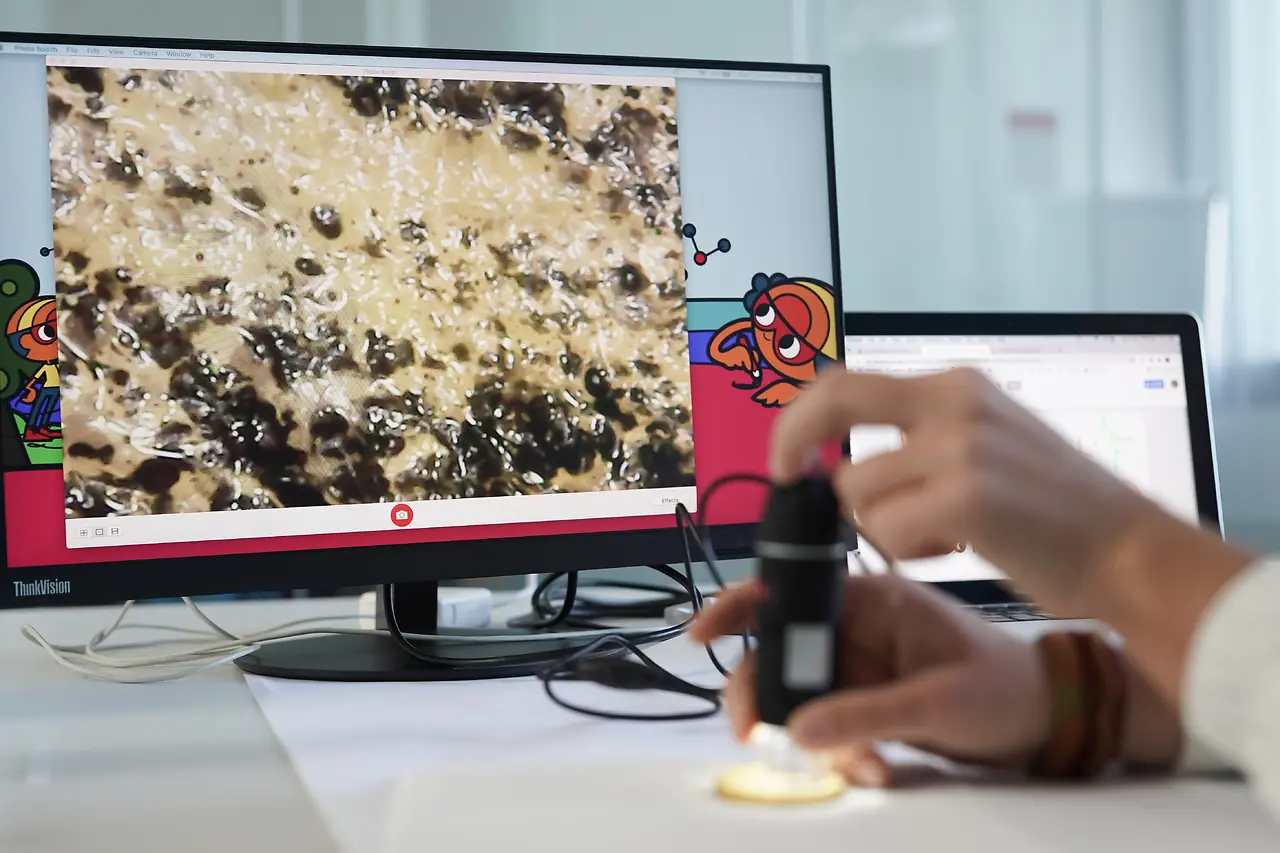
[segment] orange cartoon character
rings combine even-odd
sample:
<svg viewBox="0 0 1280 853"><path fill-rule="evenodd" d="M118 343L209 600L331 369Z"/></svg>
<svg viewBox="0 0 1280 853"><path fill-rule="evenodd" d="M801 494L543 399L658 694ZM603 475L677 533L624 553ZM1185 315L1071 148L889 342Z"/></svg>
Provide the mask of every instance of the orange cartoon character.
<svg viewBox="0 0 1280 853"><path fill-rule="evenodd" d="M50 297L40 297L25 303L12 314L7 325L7 338L10 348L20 356L40 366L17 394L17 401L25 408L29 405L29 414L26 419L27 428L23 440L28 441L46 441L59 437L61 429L60 418L59 378L57 363L59 355L55 300Z"/></svg>
<svg viewBox="0 0 1280 853"><path fill-rule="evenodd" d="M779 407L790 403L805 383L813 380L822 367L837 360L837 329L834 292L830 285L815 280L757 273L752 280L752 286L742 301L750 318L733 320L718 330L710 342L708 355L712 361L728 369L746 372L750 378L734 386L743 389L760 389L751 398L765 407ZM780 378L761 388L766 368Z"/></svg>

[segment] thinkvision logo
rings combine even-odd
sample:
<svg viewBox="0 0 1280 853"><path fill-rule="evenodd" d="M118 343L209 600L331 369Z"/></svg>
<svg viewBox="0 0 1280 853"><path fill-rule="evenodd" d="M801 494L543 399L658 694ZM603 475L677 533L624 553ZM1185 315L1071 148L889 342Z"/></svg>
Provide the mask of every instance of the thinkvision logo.
<svg viewBox="0 0 1280 853"><path fill-rule="evenodd" d="M50 579L44 579L36 581L26 582L13 580L14 596L19 598L52 596L59 595L69 595L71 591L71 585L69 581Z"/></svg>

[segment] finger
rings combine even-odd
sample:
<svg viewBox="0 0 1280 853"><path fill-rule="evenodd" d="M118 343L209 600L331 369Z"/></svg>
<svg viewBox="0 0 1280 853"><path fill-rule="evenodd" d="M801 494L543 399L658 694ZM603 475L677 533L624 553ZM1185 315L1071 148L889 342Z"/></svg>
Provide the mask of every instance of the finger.
<svg viewBox="0 0 1280 853"><path fill-rule="evenodd" d="M961 552L967 549L967 544L958 542L954 543L938 541L922 541L917 545L913 545L905 551L901 551L896 557L900 560L912 560L938 558Z"/></svg>
<svg viewBox="0 0 1280 853"><path fill-rule="evenodd" d="M809 452L828 440L843 436L857 423L893 423L907 419L906 397L903 393L903 380L883 375L831 370L817 377L779 416L772 429L769 466L773 479L784 482L797 478L803 473Z"/></svg>
<svg viewBox="0 0 1280 853"><path fill-rule="evenodd" d="M865 557L867 548L879 555L884 568L879 571L867 568L864 573L869 574L893 573L895 566L889 565L891 561L897 563L941 558L963 553L971 548L967 543L943 541L941 537L916 540L892 549L877 539L873 543L863 527L858 527L856 531L860 544L860 556ZM865 562L860 565L865 568Z"/></svg>
<svg viewBox="0 0 1280 853"><path fill-rule="evenodd" d="M708 606L691 621L687 631L688 635L694 642L705 645L722 636L742 634L753 623L757 609L765 594L765 590L758 580L752 579L718 594Z"/></svg>
<svg viewBox="0 0 1280 853"><path fill-rule="evenodd" d="M832 486L846 512L858 512L868 504L888 493L906 486L919 484L933 469L928 452L921 449L914 443L908 447L885 452L856 462L843 462L832 471L831 478Z"/></svg>
<svg viewBox="0 0 1280 853"><path fill-rule="evenodd" d="M911 440L901 445L858 460L845 462L834 469L831 478L842 507L856 511L892 492L941 475L964 460L964 455L971 442L967 440L971 432L953 423L924 424L911 433Z"/></svg>
<svg viewBox="0 0 1280 853"><path fill-rule="evenodd" d="M841 506L869 545L884 544L876 533L864 530L871 526L867 520L875 506L891 503L891 499L909 500L913 493L931 486L931 480L949 478L945 471L955 467L955 460L965 449L964 441L955 434L954 429L938 434L929 435L930 426L926 426L918 432L916 440L906 447L876 455L855 463L845 463L835 468L830 477ZM942 556L966 550L967 545L961 541L951 541L949 536L931 537L931 530L927 528L920 531L925 538L895 548L892 555L898 559L919 559Z"/></svg>
<svg viewBox="0 0 1280 853"><path fill-rule="evenodd" d="M836 751L830 757L832 769L839 773L852 784L870 788L886 788L891 782L891 768L871 743L853 745Z"/></svg>
<svg viewBox="0 0 1280 853"><path fill-rule="evenodd" d="M810 750L828 750L853 743L882 740L946 742L945 729L948 721L947 710L962 683L953 670L938 669L879 687L845 690L806 704L796 711L788 722L788 729L797 744Z"/></svg>
<svg viewBox="0 0 1280 853"><path fill-rule="evenodd" d="M853 426L860 424L892 425L904 429L911 429L940 409L949 408L949 401L958 397L951 386L958 385L958 379L950 374L932 374L920 377L901 378L878 374L831 370L822 373L779 416L772 430L770 452L770 472L775 480L784 482L796 479L804 472L806 458L810 451L830 439L843 438Z"/></svg>
<svg viewBox="0 0 1280 853"><path fill-rule="evenodd" d="M894 573L895 567L890 562L911 561L944 557L967 550L967 544L942 541L927 541L917 549L904 551L891 551L880 540L872 541L863 525L857 524L853 530L859 542L858 551L852 571L855 576L862 576ZM868 560L871 554L878 556L879 560Z"/></svg>
<svg viewBox="0 0 1280 853"><path fill-rule="evenodd" d="M754 684L755 680L755 656L749 652L734 670L721 693L726 715L734 738L741 743L745 743L758 720L755 704Z"/></svg>
<svg viewBox="0 0 1280 853"><path fill-rule="evenodd" d="M955 476L942 481L932 481L918 487L901 489L885 497L863 510L859 521L878 545L898 559L912 559L935 554L943 543L951 543L947 550L963 549L974 531L966 529L965 516L972 504L973 487L967 476Z"/></svg>

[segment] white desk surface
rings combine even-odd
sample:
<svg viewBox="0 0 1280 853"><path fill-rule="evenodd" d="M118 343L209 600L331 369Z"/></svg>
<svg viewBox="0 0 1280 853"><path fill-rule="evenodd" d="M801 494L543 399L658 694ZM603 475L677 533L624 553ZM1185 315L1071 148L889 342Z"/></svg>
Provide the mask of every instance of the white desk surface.
<svg viewBox="0 0 1280 853"><path fill-rule="evenodd" d="M725 823L726 814L698 806L662 819L656 815L694 778L680 767L704 774L719 764L722 747L700 742L687 759L645 750L641 742L610 760L600 734L564 739L568 729L583 731L583 722L556 721L538 738L512 738L538 721L530 718L496 738L459 738L460 715L441 728L449 709L435 702L415 732L373 731L356 719L344 730L312 722L308 759L294 737L287 751L272 733L286 719L307 721L304 697L333 692L347 713L357 710L359 685L280 685L294 710L268 724L239 670L231 666L167 685L117 685L91 681L58 667L17 633L20 623L30 621L55 643L81 642L108 622L114 610L0 612L0 849L6 853L141 853L177 851L351 853L358 849L486 850L538 849L577 850L554 827L593 826L581 849L605 849L598 832L636 820L624 849L653 849L665 827L678 830L665 846L689 850L700 832L739 851L774 849L783 828L805 849L900 850L943 837L957 851L1015 844L1023 851L1160 849L1164 853L1218 846L1240 853L1275 849L1280 837L1239 784L1194 782L1055 792L944 786L891 797L891 806L848 815L848 836L828 819L786 820L764 826L759 815ZM339 815L316 772L340 773L353 762L375 763L397 744L428 741L437 729L435 750L455 759L435 767L406 760L383 775L375 766L351 775L378 781L379 814L355 815L370 800L355 795ZM213 605L207 611L233 630L251 631L294 619L355 611L355 599ZM180 607L149 606L145 619L191 624ZM366 848L349 831L377 824L383 836ZM490 719L502 709L470 707L465 718ZM544 764L553 744L568 761ZM400 691L429 692L431 685L400 685ZM523 693L511 683L485 692ZM290 752L307 779L305 785L290 763ZM683 781L657 786L674 771ZM499 753L510 759L502 768L492 764ZM403 847L406 830L415 843Z"/></svg>
<svg viewBox="0 0 1280 853"><path fill-rule="evenodd" d="M0 611L0 849L7 853L162 853L339 852L254 701L239 670L230 665L178 682L153 685L117 685L90 680L55 665L43 651L18 635L21 623L30 622L53 643L82 643L114 617L115 607L69 610ZM293 619L356 610L352 600L217 604L206 610L232 630L255 630ZM181 607L154 605L136 609L129 618L193 626L194 619Z"/></svg>

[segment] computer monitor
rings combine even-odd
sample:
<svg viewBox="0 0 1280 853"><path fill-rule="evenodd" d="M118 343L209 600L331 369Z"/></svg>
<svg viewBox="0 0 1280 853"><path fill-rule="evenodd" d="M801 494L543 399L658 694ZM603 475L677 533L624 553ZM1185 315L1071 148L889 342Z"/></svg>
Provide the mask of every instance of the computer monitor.
<svg viewBox="0 0 1280 853"><path fill-rule="evenodd" d="M1170 314L849 314L846 319L846 363L850 369L899 376L922 375L962 366L975 367L1079 448L1176 516L1217 529L1220 525L1219 498L1199 325L1193 316ZM960 542L956 552L941 557L901 562L902 575L937 585L971 603L990 604L1016 601L1004 583L1004 574ZM901 432L889 426L858 426L850 434L850 457L856 461L901 446Z"/></svg>
<svg viewBox="0 0 1280 853"><path fill-rule="evenodd" d="M0 33L0 187L0 291L4 526L2 608L265 590L412 582L674 562L684 558L674 507L697 509L698 494L725 473L763 471L769 423L820 365L842 359L829 69L812 66ZM726 490L703 520L725 556L747 555L764 490L747 486Z"/></svg>

